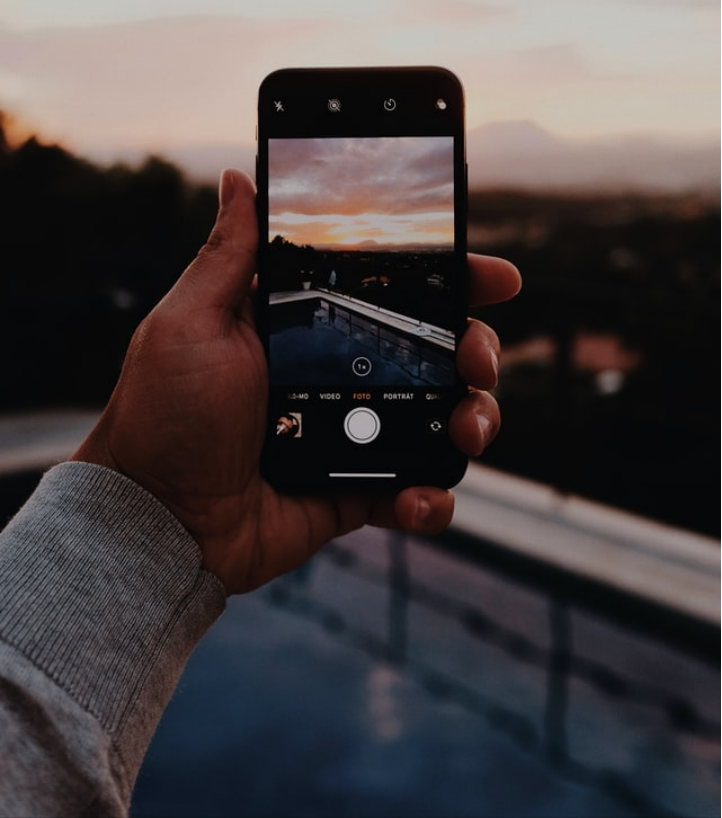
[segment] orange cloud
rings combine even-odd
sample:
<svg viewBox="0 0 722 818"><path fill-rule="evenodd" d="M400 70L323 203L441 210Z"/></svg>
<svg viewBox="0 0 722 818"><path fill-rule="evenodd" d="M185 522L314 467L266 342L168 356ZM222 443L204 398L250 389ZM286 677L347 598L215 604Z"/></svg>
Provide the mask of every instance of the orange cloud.
<svg viewBox="0 0 722 818"><path fill-rule="evenodd" d="M329 244L351 244L370 241L389 245L423 241L429 244L444 244L453 240L453 140L449 137L395 137L389 138L278 139L269 143L269 208L271 217L270 236L280 233L296 243Z"/></svg>

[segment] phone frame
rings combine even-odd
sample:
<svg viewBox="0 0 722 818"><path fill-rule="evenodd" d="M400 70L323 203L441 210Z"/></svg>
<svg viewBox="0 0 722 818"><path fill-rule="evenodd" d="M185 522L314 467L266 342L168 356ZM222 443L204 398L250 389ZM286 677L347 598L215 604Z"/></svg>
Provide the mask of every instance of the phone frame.
<svg viewBox="0 0 722 818"><path fill-rule="evenodd" d="M269 75L260 86L258 102L257 204L259 220L258 328L270 363L270 327L269 140L339 139L399 137L451 137L453 141L453 291L450 302L452 331L456 347L466 327L468 285L466 255L467 191L463 86L455 75L442 67L411 67L282 69ZM454 447L448 436L448 419L455 403L468 391L454 370L453 382L441 387L439 415L444 426L443 436L418 434L418 446L407 440L402 449L380 458L381 466L374 468L373 446L351 444L350 448L339 438L329 444L337 451L343 449L349 465L341 471L318 463L325 447L320 441L316 451L280 447L273 441L274 403L278 388L270 383L268 428L262 460L262 471L270 483L283 490L396 491L410 485L454 486L462 478L469 459ZM347 423L351 406L379 407L377 401L344 402L338 413ZM431 410L420 408L421 398L412 406L402 408L413 418ZM333 99L341 100L341 111L332 111L329 107ZM303 383L288 392L290 396L304 394ZM384 108L387 100L399 100L394 110ZM397 430L401 407L393 407ZM376 451L390 451L376 443ZM320 410L317 403L310 415Z"/></svg>

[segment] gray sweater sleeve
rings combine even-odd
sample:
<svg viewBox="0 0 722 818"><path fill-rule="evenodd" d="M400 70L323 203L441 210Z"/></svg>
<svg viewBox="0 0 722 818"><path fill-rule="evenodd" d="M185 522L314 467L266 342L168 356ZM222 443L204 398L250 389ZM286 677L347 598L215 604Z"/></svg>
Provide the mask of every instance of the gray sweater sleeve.
<svg viewBox="0 0 722 818"><path fill-rule="evenodd" d="M31 498L0 535L0 816L126 815L137 771L160 716L195 645L225 607L225 592L218 578L201 568L201 553L196 543L163 505L133 482L108 469L83 463L64 463L48 472Z"/></svg>

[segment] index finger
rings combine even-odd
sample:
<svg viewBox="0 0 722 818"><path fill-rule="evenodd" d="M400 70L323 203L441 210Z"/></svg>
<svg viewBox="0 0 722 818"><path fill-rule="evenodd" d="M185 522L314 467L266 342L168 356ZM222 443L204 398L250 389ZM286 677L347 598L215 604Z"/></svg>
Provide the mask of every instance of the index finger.
<svg viewBox="0 0 722 818"><path fill-rule="evenodd" d="M522 282L521 276L517 268L510 262L501 258L470 253L467 257L469 274L469 307L475 307L503 302L512 298L520 291Z"/></svg>

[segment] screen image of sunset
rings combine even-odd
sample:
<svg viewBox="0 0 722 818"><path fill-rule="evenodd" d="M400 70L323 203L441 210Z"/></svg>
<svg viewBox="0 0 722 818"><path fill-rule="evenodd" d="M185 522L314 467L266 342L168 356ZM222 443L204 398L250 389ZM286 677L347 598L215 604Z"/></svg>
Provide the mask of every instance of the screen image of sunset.
<svg viewBox="0 0 722 818"><path fill-rule="evenodd" d="M391 250L422 246L432 249L451 249L454 239L453 137L397 137L302 139L269 139L269 241L279 235L297 245L310 245L319 249L372 250Z"/></svg>

